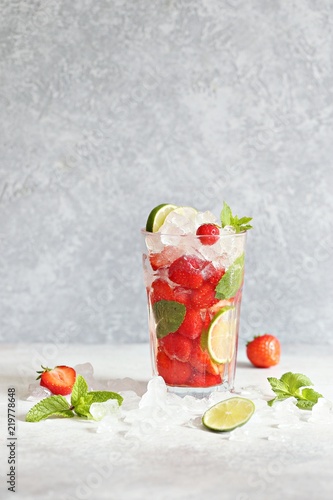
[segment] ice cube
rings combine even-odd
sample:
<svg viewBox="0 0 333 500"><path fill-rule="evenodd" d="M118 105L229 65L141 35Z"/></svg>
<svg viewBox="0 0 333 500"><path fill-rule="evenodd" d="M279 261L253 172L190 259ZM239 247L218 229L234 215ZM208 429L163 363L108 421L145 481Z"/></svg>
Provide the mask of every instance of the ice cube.
<svg viewBox="0 0 333 500"><path fill-rule="evenodd" d="M85 378L90 376L91 378L94 374L94 369L91 363L87 362L85 363L79 364L73 367L75 368L76 373L84 377Z"/></svg>
<svg viewBox="0 0 333 500"><path fill-rule="evenodd" d="M318 402L313 406L310 418L308 420L309 422L318 423L332 424L333 422L332 402L324 398L319 398Z"/></svg>
<svg viewBox="0 0 333 500"><path fill-rule="evenodd" d="M147 388L147 392L143 395L141 400L139 404L139 408L143 408L149 406L165 406L166 403L167 391L166 385L162 377L156 376L151 379L148 383Z"/></svg>
<svg viewBox="0 0 333 500"><path fill-rule="evenodd" d="M130 390L125 390L123 391L119 391L119 394L123 397L123 401L121 407L122 412L137 409L139 408L139 403L141 399L134 391Z"/></svg>
<svg viewBox="0 0 333 500"><path fill-rule="evenodd" d="M94 420L100 421L106 417L115 417L116 421L120 416L120 411L119 404L117 399L110 399L104 402L100 402L92 403L89 410Z"/></svg>
<svg viewBox="0 0 333 500"><path fill-rule="evenodd" d="M28 396L26 399L29 401L38 401L48 397L52 394L48 389L44 387L37 383L34 383L29 385L28 390Z"/></svg>

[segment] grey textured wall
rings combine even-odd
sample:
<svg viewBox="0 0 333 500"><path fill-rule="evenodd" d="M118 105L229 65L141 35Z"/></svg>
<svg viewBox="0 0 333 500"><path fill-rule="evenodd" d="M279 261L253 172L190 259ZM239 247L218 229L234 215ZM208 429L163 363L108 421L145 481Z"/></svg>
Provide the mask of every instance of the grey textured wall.
<svg viewBox="0 0 333 500"><path fill-rule="evenodd" d="M329 0L201 0L116 0L46 1L0 0L0 74L1 140L0 186L0 312L2 341L132 342L148 340L144 287L142 281L139 231L152 207L164 201L212 210L218 215L224 198L239 215L253 215L255 228L249 235L241 338L243 342L254 334L272 331L284 342L333 343L331 303L333 299L332 243L333 89L332 48L333 2Z"/></svg>

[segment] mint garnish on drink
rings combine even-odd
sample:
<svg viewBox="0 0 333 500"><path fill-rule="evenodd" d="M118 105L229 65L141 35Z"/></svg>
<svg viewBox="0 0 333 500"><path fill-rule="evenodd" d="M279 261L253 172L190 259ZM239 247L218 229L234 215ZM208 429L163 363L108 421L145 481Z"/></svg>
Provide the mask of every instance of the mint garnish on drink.
<svg viewBox="0 0 333 500"><path fill-rule="evenodd" d="M239 219L237 215L233 215L230 207L224 201L222 210L220 215L222 227L223 228L226 226L231 226L235 229L236 233L243 232L253 228L248 224L252 219L252 217L243 217Z"/></svg>
<svg viewBox="0 0 333 500"><path fill-rule="evenodd" d="M276 395L276 397L266 403L271 407L275 402L284 400L290 397L294 397L297 401L296 406L301 409L307 410L311 410L313 406L317 403L319 398L324 396L310 388L313 384L307 376L297 373L288 372L283 374L280 379L270 377L267 379Z"/></svg>
<svg viewBox="0 0 333 500"><path fill-rule="evenodd" d="M161 300L156 302L153 306L153 312L156 324L156 335L158 339L160 339L171 333L175 332L180 326L183 322L185 317L186 311L185 305L175 301L169 300Z"/></svg>
<svg viewBox="0 0 333 500"><path fill-rule="evenodd" d="M35 405L26 415L26 421L31 422L37 422L52 417L72 418L76 415L77 416L89 419L93 419L93 418L89 411L92 403L99 403L107 401L110 399L116 399L119 405L122 405L123 398L117 393L106 391L88 391L88 386L84 378L80 375L78 375L74 384L71 396L71 400L70 404L64 396L59 395L47 397Z"/></svg>
<svg viewBox="0 0 333 500"><path fill-rule="evenodd" d="M235 260L222 277L217 285L215 289L216 294L214 296L218 299L228 299L234 297L237 292L242 284L244 272L244 262L245 258L244 253L237 258Z"/></svg>

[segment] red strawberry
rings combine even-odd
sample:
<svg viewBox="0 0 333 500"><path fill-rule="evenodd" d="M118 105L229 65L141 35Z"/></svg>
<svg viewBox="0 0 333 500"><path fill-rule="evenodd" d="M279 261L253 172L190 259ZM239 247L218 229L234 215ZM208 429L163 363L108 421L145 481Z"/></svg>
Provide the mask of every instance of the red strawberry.
<svg viewBox="0 0 333 500"><path fill-rule="evenodd" d="M206 282L199 288L193 291L191 295L191 302L194 308L208 308L218 302L218 299L215 298L215 289L210 283Z"/></svg>
<svg viewBox="0 0 333 500"><path fill-rule="evenodd" d="M177 259L170 265L169 272L169 276L170 280L178 284L191 289L195 289L200 287L203 282L203 277L201 271L207 263L205 261L194 256L183 255Z"/></svg>
<svg viewBox="0 0 333 500"><path fill-rule="evenodd" d="M170 359L165 352L159 351L157 354L157 370L160 376L162 376L166 384L173 385L185 385L188 381L191 376L191 366L187 363L180 362L176 359Z"/></svg>
<svg viewBox="0 0 333 500"><path fill-rule="evenodd" d="M55 395L67 395L71 393L74 384L76 379L76 373L74 369L70 367L66 366L57 366L52 369L42 366L43 371L38 371L39 375L36 380L40 379L40 385L48 389Z"/></svg>
<svg viewBox="0 0 333 500"><path fill-rule="evenodd" d="M203 321L200 314L200 311L192 309L187 309L183 322L178 329L177 333L181 334L188 338L193 339L199 337L202 331L203 325Z"/></svg>
<svg viewBox="0 0 333 500"><path fill-rule="evenodd" d="M153 304L158 301L161 300L173 300L173 290L167 282L161 279L158 279L153 282L152 286L151 299L151 303Z"/></svg>
<svg viewBox="0 0 333 500"><path fill-rule="evenodd" d="M225 273L225 269L223 268L215 268L213 264L210 262L205 266L203 274L205 280L215 287L216 287L218 283Z"/></svg>
<svg viewBox="0 0 333 500"><path fill-rule="evenodd" d="M267 368L278 364L280 360L280 343L278 339L274 336L269 334L263 334L265 335L255 337L252 341L248 342L246 348L247 357L254 366L261 368Z"/></svg>
<svg viewBox="0 0 333 500"><path fill-rule="evenodd" d="M221 384L222 380L220 374L213 375L209 373L202 373L196 372L194 371L191 378L189 382L189 385L195 387L208 387Z"/></svg>
<svg viewBox="0 0 333 500"><path fill-rule="evenodd" d="M182 250L174 246L165 246L161 252L157 253L151 253L149 256L150 262L153 269L154 270L164 267L170 264L182 254Z"/></svg>
<svg viewBox="0 0 333 500"><path fill-rule="evenodd" d="M173 289L173 300L183 304L186 306L189 306L191 297L191 290L189 290L183 287L179 286L178 286Z"/></svg>
<svg viewBox="0 0 333 500"><path fill-rule="evenodd" d="M192 341L188 338L181 335L177 333L171 333L159 340L159 345L169 357L169 358L178 360L184 362L188 361L191 353L192 347Z"/></svg>
<svg viewBox="0 0 333 500"><path fill-rule="evenodd" d="M200 240L203 245L212 245L218 241L220 233L218 226L214 224L210 223L204 223L206 224L202 224L197 230L196 233L199 237Z"/></svg>
<svg viewBox="0 0 333 500"><path fill-rule="evenodd" d="M194 342L191 353L190 360L189 360L191 364L198 372L203 373L208 372L214 375L219 374L219 367L213 363L207 351L202 350L199 342Z"/></svg>

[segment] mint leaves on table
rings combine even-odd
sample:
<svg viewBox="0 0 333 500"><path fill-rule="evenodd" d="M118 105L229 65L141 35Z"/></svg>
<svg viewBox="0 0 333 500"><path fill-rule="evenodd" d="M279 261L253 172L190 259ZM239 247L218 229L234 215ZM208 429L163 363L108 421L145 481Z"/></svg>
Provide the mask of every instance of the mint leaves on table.
<svg viewBox="0 0 333 500"><path fill-rule="evenodd" d="M235 296L242 284L244 272L244 263L245 257L243 253L234 261L220 280L215 289L215 297L218 299L228 299Z"/></svg>
<svg viewBox="0 0 333 500"><path fill-rule="evenodd" d="M238 233L246 231L253 228L248 224L252 219L252 217L243 217L239 219L237 215L233 215L230 207L224 201L222 210L220 216L221 220L222 228L226 226L232 226L236 231Z"/></svg>
<svg viewBox="0 0 333 500"><path fill-rule="evenodd" d="M275 402L284 400L290 397L294 397L297 401L296 406L301 409L307 410L311 410L313 406L317 403L319 398L324 397L320 394L307 386L313 386L313 384L310 379L305 375L297 373L288 372L283 374L280 379L269 377L268 380L277 397L267 402L269 406L272 406Z"/></svg>
<svg viewBox="0 0 333 500"><path fill-rule="evenodd" d="M169 300L158 300L153 306L153 312L156 324L156 335L158 339L160 339L167 335L176 331L183 322L185 317L186 311L185 305L175 301Z"/></svg>
<svg viewBox="0 0 333 500"><path fill-rule="evenodd" d="M72 418L76 415L80 417L91 419L93 418L89 411L92 403L97 403L104 402L110 399L117 399L119 405L122 404L123 398L117 393L106 391L88 391L88 386L86 381L81 375L77 375L71 396L71 400L70 404L64 396L59 395L47 397L35 405L26 415L26 421L31 422L37 422L52 417Z"/></svg>

